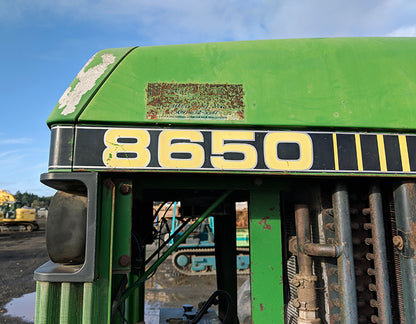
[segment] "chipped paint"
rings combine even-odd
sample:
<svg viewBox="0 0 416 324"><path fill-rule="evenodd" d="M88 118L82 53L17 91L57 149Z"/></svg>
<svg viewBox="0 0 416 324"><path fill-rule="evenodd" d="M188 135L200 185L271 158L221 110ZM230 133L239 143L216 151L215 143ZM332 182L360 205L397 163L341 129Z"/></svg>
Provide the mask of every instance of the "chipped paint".
<svg viewBox="0 0 416 324"><path fill-rule="evenodd" d="M264 224L263 229L270 230L271 230L271 225L269 224L267 224L267 220L271 217L265 217L259 222L257 223L261 225L263 224L263 226Z"/></svg>
<svg viewBox="0 0 416 324"><path fill-rule="evenodd" d="M244 111L245 107L244 98L244 90L242 84L212 84L208 83L204 84L194 83L179 83L160 82L156 83L148 83L146 90L147 96L147 103L146 108L147 110L146 119L183 119L187 120L192 119L227 120L244 120Z"/></svg>
<svg viewBox="0 0 416 324"><path fill-rule="evenodd" d="M260 311L263 311L264 309L264 307L262 303L260 303Z"/></svg>
<svg viewBox="0 0 416 324"><path fill-rule="evenodd" d="M82 97L90 90L94 87L98 78L102 76L109 66L115 62L116 58L113 54L109 53L101 55L102 61L100 64L87 68L94 59L96 55L93 56L85 65L81 70L76 77L74 82L72 86L68 87L58 102L58 109L62 109L61 114L65 116L72 113L76 111L78 105Z"/></svg>

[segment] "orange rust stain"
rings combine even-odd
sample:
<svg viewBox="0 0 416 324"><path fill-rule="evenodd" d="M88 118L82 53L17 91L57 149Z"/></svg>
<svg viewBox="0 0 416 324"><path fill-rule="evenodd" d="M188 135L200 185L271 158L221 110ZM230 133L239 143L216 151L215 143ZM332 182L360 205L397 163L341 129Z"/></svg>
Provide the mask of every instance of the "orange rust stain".
<svg viewBox="0 0 416 324"><path fill-rule="evenodd" d="M264 304L260 303L260 311L263 311L264 309L263 305Z"/></svg>
<svg viewBox="0 0 416 324"><path fill-rule="evenodd" d="M263 225L261 224L265 225L263 227L263 229L270 230L271 230L271 225L269 224L267 224L267 220L271 217L265 217L257 224Z"/></svg>

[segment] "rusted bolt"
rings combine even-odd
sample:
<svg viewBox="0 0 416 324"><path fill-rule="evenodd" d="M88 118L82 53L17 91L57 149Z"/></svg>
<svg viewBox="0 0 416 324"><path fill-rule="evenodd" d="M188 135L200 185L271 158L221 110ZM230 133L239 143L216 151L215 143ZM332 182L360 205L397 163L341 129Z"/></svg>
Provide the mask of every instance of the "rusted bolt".
<svg viewBox="0 0 416 324"><path fill-rule="evenodd" d="M368 285L369 290L375 292L377 291L377 286L375 284L371 283Z"/></svg>
<svg viewBox="0 0 416 324"><path fill-rule="evenodd" d="M327 223L325 226L326 230L335 231L335 224L333 223Z"/></svg>
<svg viewBox="0 0 416 324"><path fill-rule="evenodd" d="M403 238L400 236L394 236L393 239L393 243L396 248L400 250L404 249L403 248L404 242L403 243Z"/></svg>
<svg viewBox="0 0 416 324"><path fill-rule="evenodd" d="M128 184L122 184L120 187L120 193L124 195L130 194L132 190L132 186Z"/></svg>
<svg viewBox="0 0 416 324"><path fill-rule="evenodd" d="M372 315L371 318L371 322L374 323L379 323L379 319L378 316L374 315Z"/></svg>
<svg viewBox="0 0 416 324"><path fill-rule="evenodd" d="M364 208L362 211L363 215L369 215L371 211L371 209L369 208Z"/></svg>
<svg viewBox="0 0 416 324"><path fill-rule="evenodd" d="M364 242L365 242L366 245L370 245L374 243L373 242L372 238L365 238Z"/></svg>
<svg viewBox="0 0 416 324"><path fill-rule="evenodd" d="M373 253L366 253L366 259L370 261L373 260L374 260L375 256Z"/></svg>
<svg viewBox="0 0 416 324"><path fill-rule="evenodd" d="M367 274L371 276L375 276L376 272L375 269L369 268L367 270Z"/></svg>
<svg viewBox="0 0 416 324"><path fill-rule="evenodd" d="M377 308L378 307L378 303L377 300L373 299L371 299L370 302L370 306L373 308Z"/></svg>
<svg viewBox="0 0 416 324"><path fill-rule="evenodd" d="M297 279L293 278L291 281L291 282L295 287L299 287L300 285L300 281Z"/></svg>
<svg viewBox="0 0 416 324"><path fill-rule="evenodd" d="M119 265L123 267L126 267L130 265L130 256L126 255L121 255L118 260Z"/></svg>
<svg viewBox="0 0 416 324"><path fill-rule="evenodd" d="M294 236L290 238L289 241L288 247L290 252L294 255L297 255L298 249L297 244L297 240L296 236Z"/></svg>
<svg viewBox="0 0 416 324"><path fill-rule="evenodd" d="M301 305L298 299L297 298L293 300L293 306L296 308L300 308Z"/></svg>
<svg viewBox="0 0 416 324"><path fill-rule="evenodd" d="M365 223L363 226L364 230L371 230L372 228L372 224L370 223Z"/></svg>

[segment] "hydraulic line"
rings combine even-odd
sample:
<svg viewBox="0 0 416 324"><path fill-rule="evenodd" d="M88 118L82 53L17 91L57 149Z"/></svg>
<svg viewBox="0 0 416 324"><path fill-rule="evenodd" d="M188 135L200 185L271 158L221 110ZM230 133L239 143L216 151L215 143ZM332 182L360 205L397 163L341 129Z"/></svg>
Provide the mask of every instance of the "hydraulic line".
<svg viewBox="0 0 416 324"><path fill-rule="evenodd" d="M187 229L183 235L179 237L177 241L169 247L167 251L153 264L145 272L132 286L128 287L120 299L119 304L129 297L132 292L156 270L161 263L190 235L214 210L230 195L232 191L228 190L217 199L197 220Z"/></svg>

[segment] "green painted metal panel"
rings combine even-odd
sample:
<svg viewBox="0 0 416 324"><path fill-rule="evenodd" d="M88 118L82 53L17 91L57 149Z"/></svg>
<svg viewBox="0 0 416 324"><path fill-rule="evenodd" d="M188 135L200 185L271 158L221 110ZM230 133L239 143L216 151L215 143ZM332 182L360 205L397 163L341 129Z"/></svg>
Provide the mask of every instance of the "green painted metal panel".
<svg viewBox="0 0 416 324"><path fill-rule="evenodd" d="M413 112L416 102L416 62L414 55L416 48L416 38L337 38L333 39L304 39L233 42L136 48L125 57L90 101L79 117L81 123L116 124L217 124L233 126L295 127L324 128L332 127L374 129L415 129L416 116ZM218 119L209 104L209 91L226 93L216 97L226 109L232 109L231 101L236 103L242 86L244 108L236 108L241 118L232 120ZM204 117L186 118L177 111L172 113L176 104L188 101L191 105L196 101L195 107L197 111L205 113ZM163 104L161 99L172 100L166 107L168 119L152 118L148 113L151 105ZM52 124L65 120L56 109L47 123ZM162 89L159 103L155 103L154 87Z"/></svg>
<svg viewBox="0 0 416 324"><path fill-rule="evenodd" d="M64 282L61 284L60 309L60 315L59 324L81 324L82 314L82 309L77 305L82 305L83 299L83 283L72 283Z"/></svg>
<svg viewBox="0 0 416 324"><path fill-rule="evenodd" d="M132 48L119 48L115 49L109 49L103 50L97 53L88 61L75 78L59 100L47 121L48 124L58 120L64 123L69 123L74 122L108 76L124 57Z"/></svg>
<svg viewBox="0 0 416 324"><path fill-rule="evenodd" d="M132 199L132 193L131 180L129 181L124 181L121 183L116 185L115 192L114 226L113 233L113 252L112 273L126 273L130 272L131 246L131 231Z"/></svg>
<svg viewBox="0 0 416 324"><path fill-rule="evenodd" d="M35 320L35 324L45 324L56 323L58 322L59 314L60 306L59 308L60 300L60 283L37 282L36 291L36 303Z"/></svg>
<svg viewBox="0 0 416 324"><path fill-rule="evenodd" d="M281 220L279 201L279 192L277 188L276 190L252 190L250 193L249 212L250 248L252 315L252 323L284 323L284 300L282 264Z"/></svg>

